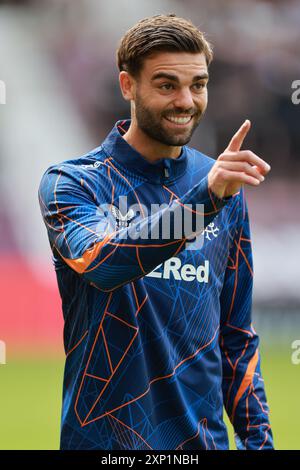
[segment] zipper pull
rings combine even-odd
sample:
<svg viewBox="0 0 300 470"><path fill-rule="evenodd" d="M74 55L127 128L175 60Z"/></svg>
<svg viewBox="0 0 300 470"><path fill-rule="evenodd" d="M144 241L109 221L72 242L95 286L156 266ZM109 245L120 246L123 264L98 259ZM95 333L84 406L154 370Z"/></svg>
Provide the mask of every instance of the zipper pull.
<svg viewBox="0 0 300 470"><path fill-rule="evenodd" d="M170 161L167 159L165 159L164 162L164 178L169 178L170 174Z"/></svg>

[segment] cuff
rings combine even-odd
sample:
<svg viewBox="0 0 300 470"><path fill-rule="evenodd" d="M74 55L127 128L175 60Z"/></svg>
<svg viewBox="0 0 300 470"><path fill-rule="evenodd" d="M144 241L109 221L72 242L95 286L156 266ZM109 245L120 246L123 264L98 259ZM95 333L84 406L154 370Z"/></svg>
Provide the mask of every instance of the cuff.
<svg viewBox="0 0 300 470"><path fill-rule="evenodd" d="M232 198L231 196L224 198L220 198L211 191L208 186L208 175L207 175L180 199L180 202L184 204L204 204L205 210L205 214L209 215L213 213L217 214Z"/></svg>

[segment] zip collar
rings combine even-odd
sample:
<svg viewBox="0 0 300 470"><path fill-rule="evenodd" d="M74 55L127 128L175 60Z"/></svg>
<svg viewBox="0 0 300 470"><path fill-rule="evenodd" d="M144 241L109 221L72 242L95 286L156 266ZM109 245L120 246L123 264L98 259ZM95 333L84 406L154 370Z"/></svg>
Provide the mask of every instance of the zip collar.
<svg viewBox="0 0 300 470"><path fill-rule="evenodd" d="M117 121L115 125L104 141L102 146L107 155L111 156L125 167L139 174L149 181L158 184L165 184L175 180L185 173L187 166L187 150L186 146L183 146L180 156L175 159L167 158L162 158L153 163L149 162L122 137L127 131L130 125L131 121L130 119Z"/></svg>

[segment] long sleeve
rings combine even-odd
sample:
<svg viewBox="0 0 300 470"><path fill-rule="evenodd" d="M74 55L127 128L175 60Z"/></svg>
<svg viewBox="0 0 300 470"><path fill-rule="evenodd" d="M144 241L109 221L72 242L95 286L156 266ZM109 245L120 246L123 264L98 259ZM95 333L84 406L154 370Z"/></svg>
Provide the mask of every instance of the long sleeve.
<svg viewBox="0 0 300 470"><path fill-rule="evenodd" d="M253 328L251 321L253 278L253 266L248 211L243 190L241 191L239 209L239 221L231 247L220 300L221 304L221 319L220 340L223 368L223 382L222 386L225 409L235 430L235 438L238 449L250 450L273 449L273 442L268 413L268 408L260 366L259 339L257 334Z"/></svg>
<svg viewBox="0 0 300 470"><path fill-rule="evenodd" d="M77 169L69 168L69 165L51 167L45 174L42 179L39 190L39 200L51 247L67 265L88 281L103 291L110 291L141 277L152 270L161 263L184 249L186 240L192 233L183 233L180 239L171 231L170 236L167 240L158 229L161 225L163 217L172 214L174 218L178 217L184 220L184 212L188 211L199 216L204 216L204 228L209 224L229 199L219 199L208 189L207 175L180 199L174 199L167 207L148 217L144 217L134 224L135 233L140 231L145 235L136 239L132 236L133 226L121 227L109 234L104 230L107 224L107 213L102 206L109 206L111 201L100 188L96 196L88 183ZM199 212L197 204L203 204L204 215ZM151 237L151 232L160 234L154 241Z"/></svg>

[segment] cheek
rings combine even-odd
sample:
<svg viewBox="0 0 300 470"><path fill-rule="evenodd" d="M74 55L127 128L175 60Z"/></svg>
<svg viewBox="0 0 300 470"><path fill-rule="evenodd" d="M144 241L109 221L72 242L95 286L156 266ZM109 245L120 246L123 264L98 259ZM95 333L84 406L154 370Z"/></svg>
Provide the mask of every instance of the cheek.
<svg viewBox="0 0 300 470"><path fill-rule="evenodd" d="M163 107L162 100L154 93L156 92L147 91L140 95L139 96L139 100L143 107L144 108L150 110L148 111L156 112L160 112L160 111Z"/></svg>
<svg viewBox="0 0 300 470"><path fill-rule="evenodd" d="M204 106L206 107L206 106L208 102L208 93L207 89L206 89L203 95L202 100Z"/></svg>
<svg viewBox="0 0 300 470"><path fill-rule="evenodd" d="M149 104L150 104L155 108L159 109L163 109L167 107L173 101L167 96L165 96L160 93L156 92L157 91L152 91L149 96Z"/></svg>
<svg viewBox="0 0 300 470"><path fill-rule="evenodd" d="M197 106L202 110L205 110L207 106L208 100L207 92L206 92L202 94L196 102L197 102Z"/></svg>
<svg viewBox="0 0 300 470"><path fill-rule="evenodd" d="M147 106L149 110L151 110L152 113L157 116L157 118L163 117L166 113L174 108L171 101L170 100L160 96L154 97L152 96L151 100L149 100Z"/></svg>

